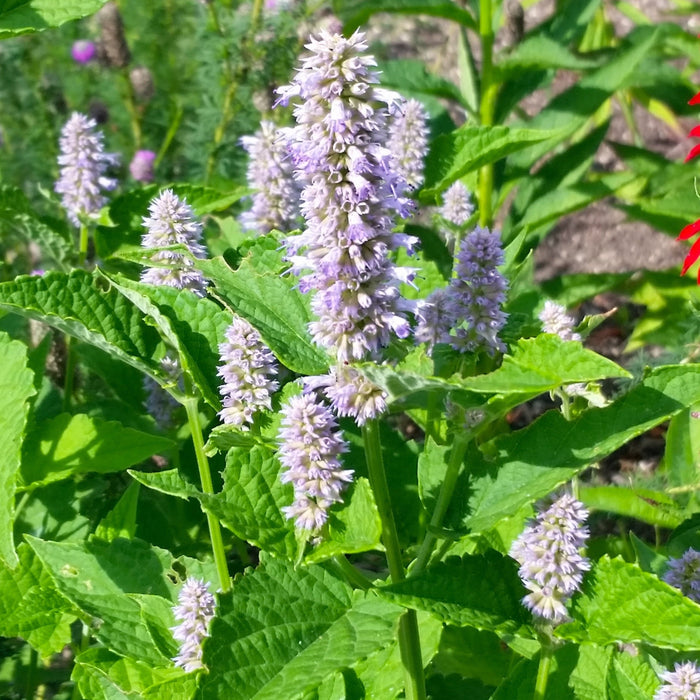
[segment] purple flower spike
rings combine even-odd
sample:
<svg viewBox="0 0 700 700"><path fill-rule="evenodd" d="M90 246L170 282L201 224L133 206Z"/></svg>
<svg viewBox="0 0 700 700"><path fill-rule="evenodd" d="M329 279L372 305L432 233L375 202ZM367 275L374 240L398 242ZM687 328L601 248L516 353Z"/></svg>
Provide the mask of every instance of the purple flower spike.
<svg viewBox="0 0 700 700"><path fill-rule="evenodd" d="M157 425L164 430L172 426L174 412L180 405L175 398L159 385L156 381L149 377L144 377L143 384L146 395L145 405L148 412L155 420ZM160 361L161 368L174 385L182 382L182 371L177 359L166 356Z"/></svg>
<svg viewBox="0 0 700 700"><path fill-rule="evenodd" d="M443 196L443 205L439 208L439 213L446 221L455 226L460 227L467 223L475 210L469 189L460 181L455 181L445 192Z"/></svg>
<svg viewBox="0 0 700 700"><path fill-rule="evenodd" d="M539 513L536 518L513 543L510 554L520 565L519 576L530 593L523 598L523 603L537 616L556 624L563 622L568 616L565 604L580 587L584 573L590 569L590 563L580 552L588 538L588 530L584 525L589 513L582 504L571 496L563 495L547 509Z"/></svg>
<svg viewBox="0 0 700 700"><path fill-rule="evenodd" d="M74 42L71 48L71 57L78 63L85 64L93 60L96 55L96 46L94 42L89 40L79 40Z"/></svg>
<svg viewBox="0 0 700 700"><path fill-rule="evenodd" d="M451 342L450 331L455 322L453 311L452 296L452 290L448 287L435 289L427 298L418 302L415 313L417 322L414 334L417 344L426 343L428 355L432 354L432 350L437 343L447 343Z"/></svg>
<svg viewBox="0 0 700 700"><path fill-rule="evenodd" d="M700 671L695 663L689 661L681 664L675 664L674 671L667 671L662 674L661 679L665 682L655 690L654 700L700 700Z"/></svg>
<svg viewBox="0 0 700 700"><path fill-rule="evenodd" d="M486 228L478 227L463 239L457 258L456 275L450 285L455 323L457 324L453 333L452 346L461 352L485 350L492 355L495 351L505 352L505 346L497 335L505 324L507 317L501 308L505 300L506 280L496 267L503 263L503 253L499 234Z"/></svg>
<svg viewBox="0 0 700 700"><path fill-rule="evenodd" d="M353 470L343 470L340 455L349 450L331 412L312 392L292 397L282 408L282 419L278 437L280 444L278 455L280 462L287 469L281 477L282 483L293 483L295 499L291 506L283 509L287 518L294 518L298 528L306 530L319 530L328 518L328 509L335 503L342 501L341 494L353 479Z"/></svg>
<svg viewBox="0 0 700 700"><path fill-rule="evenodd" d="M218 415L225 424L237 426L244 430L248 430L248 425L253 423L255 413L262 410L271 410L271 396L279 386L278 382L270 378L277 373L277 365L274 355L264 344L259 332L247 321L241 318L235 318L226 332L227 342L220 344L219 349L222 363L217 374L225 381L220 388L224 407Z"/></svg>
<svg viewBox="0 0 700 700"><path fill-rule="evenodd" d="M427 112L421 103L414 99L410 99L398 106L398 113L389 121L389 134L388 147L394 155L396 169L411 188L417 188L422 185L424 178L423 173L424 161L428 148Z"/></svg>
<svg viewBox="0 0 700 700"><path fill-rule="evenodd" d="M204 258L207 252L201 242L203 225L197 221L190 206L176 196L172 190L166 189L158 196L152 200L149 209L150 216L142 219L147 232L142 238L143 248L159 248L178 244L186 246L195 257ZM196 269L191 259L184 254L176 251L159 251L153 255L152 259L162 263L163 267L148 268L141 275L141 281L149 284L169 286L181 289L189 289L199 296L205 296L206 281L201 272Z"/></svg>
<svg viewBox="0 0 700 700"><path fill-rule="evenodd" d="M149 150L137 150L129 166L129 170L133 178L140 182L149 183L153 181L154 177L154 162L156 158L156 153Z"/></svg>
<svg viewBox="0 0 700 700"><path fill-rule="evenodd" d="M179 624L172 629L174 639L180 643L180 649L178 655L173 658L175 665L181 667L188 673L203 668L202 657L202 643L205 637L209 636L208 627L215 615L216 603L214 596L209 592L209 583L190 577L185 582L178 596L178 605L173 608L174 615Z"/></svg>
<svg viewBox="0 0 700 700"><path fill-rule="evenodd" d="M299 209L300 189L293 176L294 164L288 152L287 146L291 129L278 127L270 121L261 121L260 129L255 135L241 137L241 143L250 156L247 174L249 186L255 190L252 209L241 216L241 222L244 228L265 235L274 229L287 232L297 228L300 216Z"/></svg>
<svg viewBox="0 0 700 700"><path fill-rule="evenodd" d="M334 352L341 363L376 354L395 337L407 337L411 330L405 315L412 306L400 298L399 284L412 279L413 270L393 266L388 254L402 246L410 248L416 239L392 232L396 216L408 216L411 202L405 197L406 182L397 171L391 151L386 147L388 114L397 104L398 96L375 87L378 80L373 57L366 55L367 44L359 31L349 38L322 32L307 43L307 53L291 85L279 89L280 102L297 101L294 110L297 126L292 128L289 149L296 166L295 175L303 186L301 210L307 229L285 241L293 273L306 275L300 280L301 291L316 291L311 306L318 320L309 325L314 342Z"/></svg>
<svg viewBox="0 0 700 700"><path fill-rule="evenodd" d="M681 558L669 560L669 568L663 577L663 580L670 585L678 589L686 596L695 602L700 604L700 552L691 548L686 551Z"/></svg>
<svg viewBox="0 0 700 700"><path fill-rule="evenodd" d="M60 140L61 153L58 158L60 169L60 176L55 185L55 191L62 196L62 204L67 213L69 220L76 226L81 226L81 219L96 215L107 202L101 191L114 189L117 185L117 180L106 177L105 173L110 166L118 165L119 159L118 155L104 152L104 135L96 129L96 121L78 112L72 114L62 129Z"/></svg>
<svg viewBox="0 0 700 700"><path fill-rule="evenodd" d="M572 330L576 324L574 319L568 315L564 307L550 300L546 300L543 308L538 317L542 324L543 332L557 335L567 341L581 341L581 336L577 333Z"/></svg>

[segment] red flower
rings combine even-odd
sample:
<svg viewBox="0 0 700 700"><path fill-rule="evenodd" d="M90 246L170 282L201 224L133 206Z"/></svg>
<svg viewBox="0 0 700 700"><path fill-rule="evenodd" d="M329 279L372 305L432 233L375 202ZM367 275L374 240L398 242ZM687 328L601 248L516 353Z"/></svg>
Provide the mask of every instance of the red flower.
<svg viewBox="0 0 700 700"><path fill-rule="evenodd" d="M681 273L683 276L687 271L700 257L700 237L691 247L684 261ZM693 223L683 228L679 235L677 240L686 240L700 232L700 218ZM700 144L696 144L690 151L685 160L686 163L700 154ZM689 136L694 137L700 137L700 124L690 131ZM689 101L690 106L700 104L700 92ZM698 282L700 285L700 270L698 273Z"/></svg>

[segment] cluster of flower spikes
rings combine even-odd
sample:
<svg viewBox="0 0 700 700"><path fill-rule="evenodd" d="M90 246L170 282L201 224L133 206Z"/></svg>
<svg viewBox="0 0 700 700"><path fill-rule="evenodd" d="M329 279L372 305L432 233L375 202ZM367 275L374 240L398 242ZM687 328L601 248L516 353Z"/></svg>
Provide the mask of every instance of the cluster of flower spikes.
<svg viewBox="0 0 700 700"><path fill-rule="evenodd" d="M294 518L298 528L311 531L320 529L327 520L329 507L342 500L341 494L353 478L353 471L342 469L341 455L349 450L332 412L319 398L315 392L307 392L290 398L283 406L281 412L282 418L278 436L280 443L278 457L285 470L281 477L282 483L291 483L294 488L294 503L282 509L288 519Z"/></svg>
<svg viewBox="0 0 700 700"><path fill-rule="evenodd" d="M654 700L700 700L700 671L694 662L676 663L674 669L675 670L662 673L661 678L664 682L657 689L654 695Z"/></svg>
<svg viewBox="0 0 700 700"><path fill-rule="evenodd" d="M670 560L668 565L669 567L663 578L665 582L681 591L686 596L695 602L700 604L700 552L690 548L684 553L682 557Z"/></svg>
<svg viewBox="0 0 700 700"><path fill-rule="evenodd" d="M399 283L412 280L415 270L394 266L387 254L401 246L412 248L415 238L392 232L395 217L410 214L410 201L405 197L406 183L396 170L391 152L387 148L387 117L399 96L376 87L375 59L364 53L367 47L361 32L350 37L324 32L312 40L291 85L279 89L280 103L299 98L293 109L297 125L292 128L289 149L296 168L295 176L303 186L301 210L307 226L302 233L287 238L286 246L293 273L303 275L298 287L304 292L315 291L311 306L318 319L309 325L314 341L335 354L339 362L358 360L375 354L395 336L406 338L411 328L405 314L412 306L399 296Z"/></svg>
<svg viewBox="0 0 700 700"><path fill-rule="evenodd" d="M581 503L569 495L562 495L546 510L539 512L534 522L527 526L511 547L510 555L520 564L519 575L525 586L531 592L523 598L523 603L538 617L556 624L568 618L565 604L575 591L579 590L584 574L590 567L589 561L579 553L588 538L588 531L584 524L589 514Z"/></svg>
<svg viewBox="0 0 700 700"><path fill-rule="evenodd" d="M388 124L388 140L387 145L394 157L395 167L410 188L418 188L424 183L424 162L428 149L428 139L429 131L427 125L428 114L419 100L409 99L400 103L390 118Z"/></svg>
<svg viewBox="0 0 700 700"><path fill-rule="evenodd" d="M55 191L62 196L62 205L66 211L69 219L75 226L80 226L82 218L96 215L107 201L102 192L114 189L117 185L117 180L105 176L108 167L119 164L119 155L104 152L104 135L96 129L96 121L75 111L71 116L62 129L59 143L61 152L58 158L60 169L59 178L55 184Z"/></svg>
<svg viewBox="0 0 700 700"><path fill-rule="evenodd" d="M485 228L477 227L463 239L457 256L456 273L447 288L437 290L419 304L416 311L417 325L414 338L420 343L427 342L429 352L435 343L448 343L461 352L474 352L484 350L490 354L506 351L505 347L498 334L505 324L507 316L502 307L506 297L507 281L497 268L503 263L503 252L499 233Z"/></svg>
<svg viewBox="0 0 700 700"><path fill-rule="evenodd" d="M202 641L209 635L208 628L211 621L215 615L216 603L214 596L209 592L209 585L203 581L190 577L184 583L178 597L178 604L173 609L173 613L179 624L172 628L174 639L180 643L179 653L173 659L175 665L181 667L188 673L203 668L202 657Z"/></svg>
<svg viewBox="0 0 700 700"><path fill-rule="evenodd" d="M697 261L700 256L700 238L698 238L691 247L684 261L681 274L685 274L692 265ZM683 228L678 237L678 240L687 240L700 232L700 219L699 219ZM685 160L687 162L700 155L700 143L693 146ZM700 125L696 125L690 132L690 137L700 137ZM690 106L700 104L700 93L697 93L689 102ZM698 283L700 283L700 269L698 275Z"/></svg>
<svg viewBox="0 0 700 700"><path fill-rule="evenodd" d="M248 424L253 424L256 411L271 410L271 395L279 388L279 383L273 378L277 372L277 363L271 350L265 346L259 332L245 319L236 316L226 331L226 342L219 345L221 364L217 373L223 380L220 390L223 400L223 409L218 413L223 423L248 430Z"/></svg>
<svg viewBox="0 0 700 700"><path fill-rule="evenodd" d="M171 189L166 189L151 201L149 208L149 215L142 220L148 232L142 236L142 244L144 248L158 248L178 245L184 245L194 257L204 258L207 252L201 242L203 226L197 221L191 208L184 200L180 200ZM176 251L161 250L153 254L151 259L163 265L161 266L148 268L141 273L141 281L150 284L174 287L178 289L189 289L202 298L206 293L206 280L200 271L195 268L192 259L186 254Z"/></svg>
<svg viewBox="0 0 700 700"><path fill-rule="evenodd" d="M239 140L249 155L247 178L249 186L255 190L251 210L242 214L240 219L244 229L261 234L265 234L274 229L284 232L289 232L298 226L300 215L299 209L300 189L294 177L294 165L288 152L287 145L291 129L277 127L273 122L265 120L260 123L260 128L253 136L244 136Z"/></svg>

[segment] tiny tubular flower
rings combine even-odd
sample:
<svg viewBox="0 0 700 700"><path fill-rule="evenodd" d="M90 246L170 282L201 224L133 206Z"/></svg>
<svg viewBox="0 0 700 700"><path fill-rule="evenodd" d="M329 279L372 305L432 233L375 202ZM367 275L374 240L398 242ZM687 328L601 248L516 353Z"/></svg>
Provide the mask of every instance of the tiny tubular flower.
<svg viewBox="0 0 700 700"><path fill-rule="evenodd" d="M695 602L700 604L700 552L690 548L684 553L682 557L675 559L670 559L668 564L669 568L663 577L663 580L670 585L678 589L686 596Z"/></svg>
<svg viewBox="0 0 700 700"><path fill-rule="evenodd" d="M104 135L96 129L96 121L84 115L76 112L71 115L62 130L60 140L61 153L58 158L60 169L59 178L55 184L55 191L62 196L62 204L71 222L76 226L80 226L82 218L95 216L107 202L101 191L114 189L117 185L117 180L107 177L105 173L109 167L119 164L118 154L104 152Z"/></svg>
<svg viewBox="0 0 700 700"><path fill-rule="evenodd" d="M173 658L175 665L181 667L188 673L203 668L202 657L202 642L209 634L208 627L216 612L216 601L214 597L209 591L209 584L190 576L185 582L178 596L178 604L173 609L173 613L179 624L172 628L173 638L181 644L178 655Z"/></svg>
<svg viewBox="0 0 700 700"><path fill-rule="evenodd" d="M166 189L150 202L149 211L150 216L144 217L143 224L148 232L142 236L142 244L144 248L160 248L179 244L186 246L192 255L200 258L205 257L206 251L201 242L203 224L197 221L190 206L176 196L172 190ZM141 281L149 284L169 286L181 289L189 289L199 296L205 296L206 280L200 271L195 268L192 260L185 254L175 251L162 250L153 254L152 259L163 264L163 267L154 267L144 270L141 275Z"/></svg>
<svg viewBox="0 0 700 700"><path fill-rule="evenodd" d="M292 505L282 509L288 519L294 518L298 528L306 530L319 530L328 519L328 509L335 503L342 501L342 493L353 478L353 471L343 469L340 456L349 449L329 408L320 401L313 392L291 397L282 408L282 419L278 437L280 444L278 457L285 470L281 477L282 483L291 483L294 488L295 499Z"/></svg>
<svg viewBox="0 0 700 700"><path fill-rule="evenodd" d="M226 331L226 342L219 345L221 361L218 374L223 380L220 390L223 400L223 408L218 415L225 424L236 426L243 430L248 430L248 424L252 424L256 413L263 410L271 410L271 396L279 387L278 382L272 378L277 372L277 364L273 353L264 344L259 332L245 319L236 317Z"/></svg>
<svg viewBox="0 0 700 700"><path fill-rule="evenodd" d="M252 209L240 216L244 228L262 235L276 229L283 232L289 232L297 227L300 217L299 206L300 188L294 179L294 165L288 150L288 141L290 137L290 129L277 127L273 122L263 120L260 125L260 129L252 136L244 136L239 140L249 155L247 177L249 186L255 190Z"/></svg>
<svg viewBox="0 0 700 700"><path fill-rule="evenodd" d="M519 574L524 585L530 592L523 599L523 603L537 616L558 625L567 618L566 603L575 591L579 590L585 572L590 569L589 560L580 554L588 537L588 531L584 524L589 513L582 504L571 496L565 495L559 498L548 508L539 512L534 522L528 525L512 545L510 554L520 565Z"/></svg>
<svg viewBox="0 0 700 700"><path fill-rule="evenodd" d="M673 671L666 671L661 674L661 679L665 682L657 688L654 696L654 700L700 700L700 671L695 663L689 661L684 663L676 663Z"/></svg>

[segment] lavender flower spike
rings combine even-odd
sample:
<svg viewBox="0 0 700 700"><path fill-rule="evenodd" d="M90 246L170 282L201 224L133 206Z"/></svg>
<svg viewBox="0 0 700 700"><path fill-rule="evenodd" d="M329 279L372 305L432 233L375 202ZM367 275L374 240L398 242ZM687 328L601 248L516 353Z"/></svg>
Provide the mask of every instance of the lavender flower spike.
<svg viewBox="0 0 700 700"><path fill-rule="evenodd" d="M108 167L118 164L119 158L117 154L104 152L104 135L96 129L96 121L75 111L71 116L62 129L60 140L61 153L58 158L58 163L61 167L59 178L55 184L55 191L62 196L62 205L66 211L69 219L75 226L81 226L81 219L96 215L107 202L101 191L114 189L117 185L117 180L105 176Z"/></svg>
<svg viewBox="0 0 700 700"><path fill-rule="evenodd" d="M436 288L427 298L418 302L415 313L417 323L414 333L414 337L417 344L425 343L427 347L427 354L431 356L434 346L438 343L447 343L451 342L450 331L455 322L451 288Z"/></svg>
<svg viewBox="0 0 700 700"><path fill-rule="evenodd" d="M331 411L311 393L293 396L282 408L282 419L278 437L280 441L279 460L286 469L281 478L282 483L293 483L295 499L292 505L283 509L287 518L295 518L297 527L306 530L319 530L328 518L328 510L333 504L342 501L341 494L353 477L353 470L343 470L340 455L348 449Z"/></svg>
<svg viewBox="0 0 700 700"><path fill-rule="evenodd" d="M576 324L574 319L568 315L564 307L550 300L546 300L543 308L538 317L542 324L543 332L557 335L567 341L581 341L581 336L577 333L572 330Z"/></svg>
<svg viewBox="0 0 700 700"><path fill-rule="evenodd" d="M241 143L250 156L247 174L249 186L255 190L252 209L241 216L241 222L244 228L265 235L275 228L286 233L297 227L300 218L299 205L300 189L293 177L294 164L287 150L290 129L278 127L270 121L262 121L259 130L255 135L241 137Z"/></svg>
<svg viewBox="0 0 700 700"><path fill-rule="evenodd" d="M505 346L497 335L505 324L507 316L501 309L506 297L507 281L497 268L503 261L503 252L498 232L492 232L485 228L477 227L462 242L457 258L456 269L456 277L450 282L452 310L456 325L453 333L452 342L453 347L462 352L484 350L492 354L496 351L505 352Z"/></svg>
<svg viewBox="0 0 700 700"><path fill-rule="evenodd" d="M669 560L669 568L663 577L663 580L670 585L678 589L686 596L695 602L700 604L700 552L690 548L685 552L681 558Z"/></svg>
<svg viewBox="0 0 700 700"><path fill-rule="evenodd" d="M397 173L391 152L387 148L387 118L399 96L375 87L378 82L374 58L365 54L367 44L359 31L349 38L323 31L307 44L308 51L291 85L279 89L281 103L298 97L294 112L297 124L292 130L289 148L303 189L301 209L307 229L285 241L294 274L305 274L299 285L302 291L316 291L311 306L318 319L309 325L314 342L334 352L340 362L358 360L377 352L395 337L405 338L411 331L405 314L412 306L400 298L399 284L412 279L414 270L393 266L387 254L403 245L410 249L416 239L392 232L395 216L408 216L411 202L405 197L406 181Z"/></svg>
<svg viewBox="0 0 700 700"><path fill-rule="evenodd" d="M467 223L467 222L474 212L475 208L472 202L470 190L460 181L456 181L447 189L443 195L443 203L439 210L439 214L449 223L455 226L460 227Z"/></svg>
<svg viewBox="0 0 700 700"><path fill-rule="evenodd" d="M523 598L523 602L536 616L556 624L563 622L568 616L565 604L575 591L579 590L585 571L589 570L591 564L580 552L588 537L588 531L583 525L589 513L580 502L567 494L559 498L547 509L539 513L536 518L513 543L510 554L520 565L519 575L530 593Z"/></svg>
<svg viewBox="0 0 700 700"><path fill-rule="evenodd" d="M661 676L664 683L656 689L654 700L700 700L700 671L695 663L689 661L682 664L675 664L674 671L666 671Z"/></svg>
<svg viewBox="0 0 700 700"><path fill-rule="evenodd" d="M362 426L369 420L379 417L386 409L386 393L367 379L358 370L346 365L340 365L331 369L328 375L305 378L304 383L305 389L321 390L330 403L338 416L350 416L354 418L358 426Z"/></svg>
<svg viewBox="0 0 700 700"><path fill-rule="evenodd" d="M152 200L149 209L150 216L142 219L147 232L142 238L142 245L146 248L159 248L178 244L186 246L194 257L203 258L207 252L201 242L203 225L197 221L190 206L176 196L172 190L166 189L158 196ZM175 251L159 251L153 255L152 259L163 264L163 267L148 268L141 275L141 281L149 284L169 286L181 289L189 289L199 296L205 296L206 281L201 272L196 269L192 260L185 254Z"/></svg>
<svg viewBox="0 0 700 700"><path fill-rule="evenodd" d="M162 429L171 428L174 412L180 405L173 396L160 386L155 380L146 376L143 380L143 384L146 395L145 405L148 412L155 420L157 425ZM166 356L160 362L161 368L173 384L180 384L182 380L182 370L177 359Z"/></svg>
<svg viewBox="0 0 700 700"><path fill-rule="evenodd" d="M414 99L410 99L399 105L398 112L389 122L389 138L387 146L394 155L396 169L411 188L417 188L422 185L424 178L423 172L424 160L428 150L428 143L427 112L421 103Z"/></svg>
<svg viewBox="0 0 700 700"><path fill-rule="evenodd" d="M178 596L178 605L173 608L174 615L179 624L172 629L174 639L180 643L180 649L178 655L173 658L175 665L181 667L188 673L203 668L202 657L202 643L205 637L209 636L208 627L215 614L216 602L214 596L208 591L209 583L190 577L185 582Z"/></svg>
<svg viewBox="0 0 700 700"><path fill-rule="evenodd" d="M275 375L277 370L275 357L265 345L258 331L247 321L241 318L235 318L226 332L226 341L218 346L222 362L218 374L225 382L220 388L224 407L218 415L225 424L237 426L245 431L254 420L254 414L261 410L271 410L271 396L279 386L278 382L270 377Z"/></svg>

